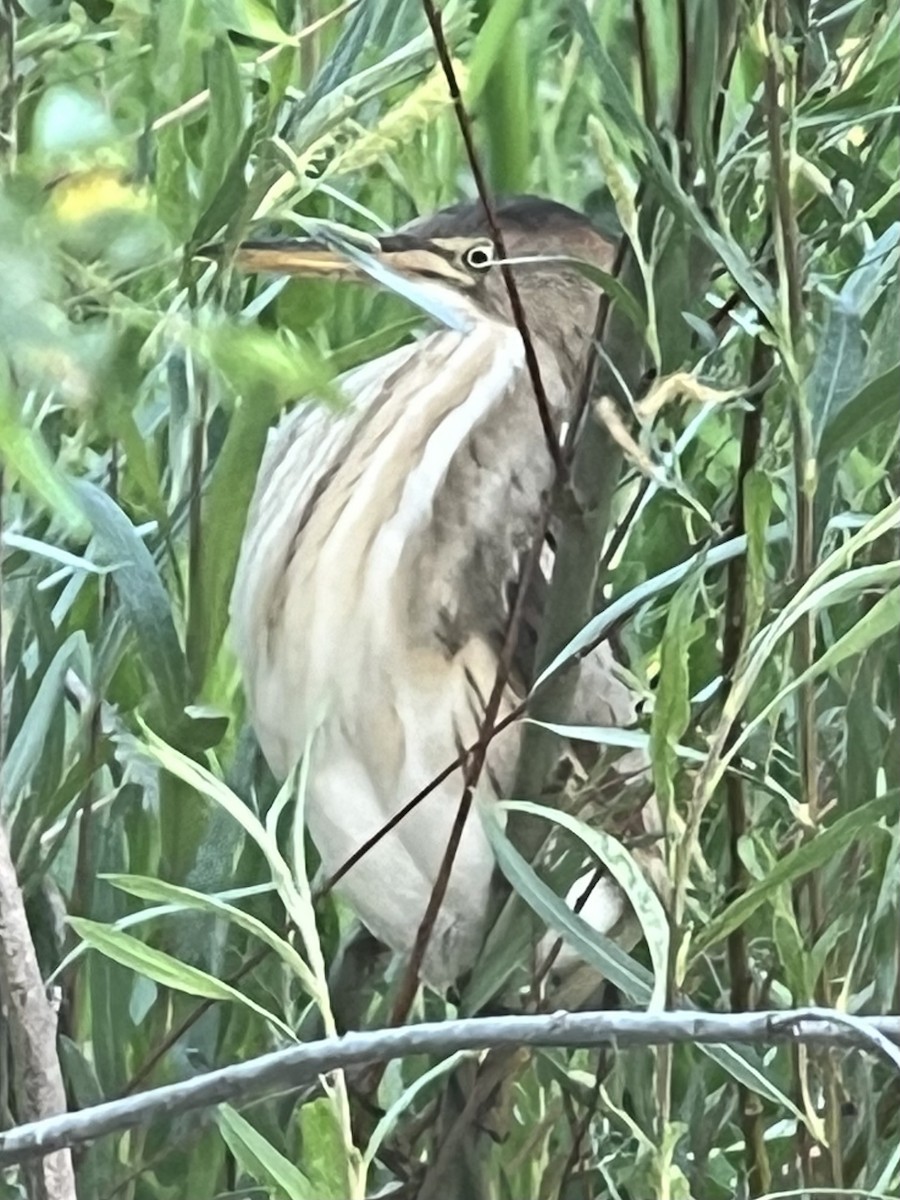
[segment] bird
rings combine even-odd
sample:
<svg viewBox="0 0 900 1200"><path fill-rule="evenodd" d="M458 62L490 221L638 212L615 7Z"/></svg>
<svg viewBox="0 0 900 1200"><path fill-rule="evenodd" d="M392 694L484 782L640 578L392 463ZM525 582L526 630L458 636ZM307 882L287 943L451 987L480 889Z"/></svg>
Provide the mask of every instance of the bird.
<svg viewBox="0 0 900 1200"><path fill-rule="evenodd" d="M269 435L248 515L231 598L232 637L244 682L250 722L274 775L282 780L305 758L305 820L327 876L335 872L402 807L475 742L493 688L521 565L540 532L543 507L556 470L487 213L482 203L464 201L368 241L363 254L319 238L251 240L239 244L232 260L239 271L355 281L382 280L384 271L409 284L441 325L337 378L340 405L303 396ZM494 215L519 295L557 439L574 419L578 381L596 317L601 288L579 262L610 272L615 248L582 213L554 200L522 195L497 203ZM345 873L338 888L369 932L399 955L410 956L446 849L464 785L459 766ZM482 943L495 861L480 815L511 786L521 734L515 721L491 742L419 973L424 984L443 992L471 967ZM575 702L594 723L628 725L635 719L635 695L605 645L584 663ZM530 622L501 697L498 720L510 714L527 689L534 656ZM545 582L542 568L532 588L539 611Z"/></svg>

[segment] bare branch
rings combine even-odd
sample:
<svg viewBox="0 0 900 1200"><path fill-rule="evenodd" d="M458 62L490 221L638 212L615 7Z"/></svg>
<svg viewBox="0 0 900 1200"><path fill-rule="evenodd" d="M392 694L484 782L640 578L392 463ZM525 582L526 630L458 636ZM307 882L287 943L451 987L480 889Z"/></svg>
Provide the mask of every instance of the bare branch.
<svg viewBox="0 0 900 1200"><path fill-rule="evenodd" d="M507 256L502 233L497 220L490 191L475 148L470 119L462 98L449 50L443 32L441 15L431 0L421 0L434 41L436 50L450 93L473 178L500 261L500 268L508 294L514 323L521 337L527 367L548 449L560 480L567 477L567 467L553 421L534 346L524 310L513 273L504 261Z"/></svg>
<svg viewBox="0 0 900 1200"><path fill-rule="evenodd" d="M0 1166L22 1161L145 1123L158 1115L171 1116L237 1099L242 1103L276 1091L298 1088L332 1071L421 1054L448 1055L461 1050L481 1050L498 1047L587 1047L611 1044L621 1047L672 1044L737 1044L766 1046L776 1043L816 1043L878 1051L900 1071L900 1016L856 1017L831 1009L806 1008L748 1013L644 1012L561 1013L458 1020L355 1033L296 1046L118 1101L104 1103L82 1111L40 1121L0 1134Z"/></svg>
<svg viewBox="0 0 900 1200"><path fill-rule="evenodd" d="M66 1104L64 1088L56 1050L56 1018L45 992L4 827L0 821L0 1004L8 1022L17 1108L20 1116L38 1118L64 1111ZM40 1167L29 1173L30 1195L36 1200L75 1200L75 1184L70 1154L65 1151L53 1153ZM60 1151L67 1143L63 1141L53 1150Z"/></svg>

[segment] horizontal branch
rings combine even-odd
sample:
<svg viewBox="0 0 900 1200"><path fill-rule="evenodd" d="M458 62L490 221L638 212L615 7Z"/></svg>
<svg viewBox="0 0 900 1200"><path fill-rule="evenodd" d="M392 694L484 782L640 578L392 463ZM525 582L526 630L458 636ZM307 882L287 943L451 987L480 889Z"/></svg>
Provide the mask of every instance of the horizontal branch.
<svg viewBox="0 0 900 1200"><path fill-rule="evenodd" d="M460 1050L484 1050L500 1046L588 1047L612 1043L622 1047L668 1044L725 1044L768 1045L781 1042L819 1043L879 1051L900 1071L900 1016L856 1017L830 1009L803 1009L749 1013L637 1012L566 1013L463 1019L348 1034L286 1049L177 1083L65 1115L34 1122L0 1134L0 1167L142 1124L159 1115L172 1116L235 1099L246 1101L272 1092L299 1087L335 1070L372 1064L419 1054L449 1055Z"/></svg>

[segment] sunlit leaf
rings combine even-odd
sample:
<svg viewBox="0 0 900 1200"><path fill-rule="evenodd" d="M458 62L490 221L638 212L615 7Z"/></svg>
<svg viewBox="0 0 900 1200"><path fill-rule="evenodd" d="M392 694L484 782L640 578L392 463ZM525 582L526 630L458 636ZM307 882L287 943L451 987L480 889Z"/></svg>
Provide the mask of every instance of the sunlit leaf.
<svg viewBox="0 0 900 1200"><path fill-rule="evenodd" d="M302 1170L278 1150L242 1116L229 1105L221 1105L217 1111L217 1122L224 1138L241 1169L255 1181L276 1189L276 1194L291 1200L325 1200Z"/></svg>
<svg viewBox="0 0 900 1200"><path fill-rule="evenodd" d="M269 1022L290 1040L294 1037L291 1029L280 1019L237 989L205 972L141 942L127 934L102 924L82 918L70 917L69 922L75 932L91 947L120 964L172 990L217 1001L231 1001L245 1006Z"/></svg>

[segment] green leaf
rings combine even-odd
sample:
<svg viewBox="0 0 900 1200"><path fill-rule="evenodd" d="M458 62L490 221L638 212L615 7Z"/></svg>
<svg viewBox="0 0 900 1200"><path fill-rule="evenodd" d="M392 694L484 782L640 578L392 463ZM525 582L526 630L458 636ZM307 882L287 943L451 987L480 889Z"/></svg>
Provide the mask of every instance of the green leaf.
<svg viewBox="0 0 900 1200"><path fill-rule="evenodd" d="M384 1141L396 1128L399 1118L421 1092L430 1088L433 1083L454 1071L459 1064L472 1055L472 1051L459 1051L440 1061L423 1073L393 1102L381 1118L372 1133L363 1156L364 1163L369 1167L375 1161L379 1150Z"/></svg>
<svg viewBox="0 0 900 1200"><path fill-rule="evenodd" d="M756 630L765 610L767 577L767 537L773 502L773 492L771 480L765 472L754 467L745 477L743 507L744 524L747 532L747 559L746 582L747 601L746 630L751 634Z"/></svg>
<svg viewBox="0 0 900 1200"><path fill-rule="evenodd" d="M808 401L815 449L819 446L824 432L835 420L856 392L865 365L865 348L859 311L841 296L831 303L825 322L816 339L818 351L811 373L804 386Z"/></svg>
<svg viewBox="0 0 900 1200"><path fill-rule="evenodd" d="M209 0L212 11L225 28L254 39L275 44L285 41L289 36L282 28L270 6L261 0Z"/></svg>
<svg viewBox="0 0 900 1200"><path fill-rule="evenodd" d="M893 791L858 807L783 857L770 869L765 878L754 884L693 936L690 950L692 963L736 929L741 927L758 908L772 898L783 885L823 867L859 839L878 834L880 818L895 816L900 792Z"/></svg>
<svg viewBox="0 0 900 1200"><path fill-rule="evenodd" d="M70 916L68 922L74 930L90 947L123 966L156 983L178 992L217 1001L231 1001L246 1007L269 1022L284 1036L294 1042L295 1036L291 1028L278 1017L235 988L200 969L180 961L167 953L146 945L122 931L92 920Z"/></svg>
<svg viewBox="0 0 900 1200"><path fill-rule="evenodd" d="M276 953L304 986L311 986L314 990L309 969L293 946L263 922L219 897L204 894L193 889L171 884L164 881L136 875L109 874L101 876L113 886L133 896L186 910L202 911L223 918L257 938Z"/></svg>
<svg viewBox="0 0 900 1200"><path fill-rule="evenodd" d="M67 671L77 662L81 676L89 677L90 652L84 633L79 630L69 636L56 652L45 670L39 686L14 739L7 748L0 770L0 802L7 819L14 810L23 790L27 787L34 772L40 765L51 726L64 702L64 684Z"/></svg>
<svg viewBox="0 0 900 1200"><path fill-rule="evenodd" d="M900 252L900 221L894 221L867 249L861 261L841 290L841 299L863 316L881 294L885 279L895 274Z"/></svg>
<svg viewBox="0 0 900 1200"><path fill-rule="evenodd" d="M347 1150L333 1101L329 1098L323 1097L304 1105L300 1110L299 1117L302 1140L302 1162L313 1188L317 1200L342 1200L350 1191L347 1167Z"/></svg>
<svg viewBox="0 0 900 1200"><path fill-rule="evenodd" d="M819 448L819 460L823 465L832 461L841 453L859 444L862 439L883 423L890 421L896 425L900 417L900 363L867 383L848 400L844 404L822 432Z"/></svg>
<svg viewBox="0 0 900 1200"><path fill-rule="evenodd" d="M594 930L540 879L532 868L514 848L502 829L496 816L488 810L482 813L482 821L501 870L513 888L546 923L564 938L581 957L617 986L632 1002L645 1006L651 1000L653 979L649 972L613 942ZM767 1099L798 1115L796 1107L765 1075L761 1064L754 1055L724 1046L704 1046L697 1048L740 1082Z"/></svg>
<svg viewBox="0 0 900 1200"><path fill-rule="evenodd" d="M248 191L248 185L246 176L248 160L256 137L256 130L251 126L245 132L229 162L221 183L210 199L206 207L201 208L201 214L189 240L190 248L196 248L210 241L223 229L230 226L241 218Z"/></svg>
<svg viewBox="0 0 900 1200"><path fill-rule="evenodd" d="M8 373L5 364L0 363L2 374L0 378L0 457L5 468L15 477L44 505L59 517L74 537L83 535L86 528L84 517L73 494L69 483L53 462L39 434L22 423L20 411L8 388Z"/></svg>
<svg viewBox="0 0 900 1200"><path fill-rule="evenodd" d="M612 124L620 129L637 155L645 162L648 176L660 189L669 207L676 217L686 221L716 254L740 287L771 323L775 322L775 299L772 287L755 267L738 241L715 226L700 208L695 198L683 190L666 161L654 136L636 110L633 100L609 53L598 36L584 0L569 0L568 6L575 28L584 41L585 50L595 66L596 76Z"/></svg>
<svg viewBox="0 0 900 1200"><path fill-rule="evenodd" d="M669 953L669 922L658 896L627 849L611 834L592 828L576 817L562 810L528 802L505 801L502 806L509 811L520 811L545 820L567 830L579 839L606 868L626 895L639 922L649 949L654 969L653 993L648 1006L652 1009L661 1009L664 1005Z"/></svg>
<svg viewBox="0 0 900 1200"><path fill-rule="evenodd" d="M546 923L564 938L586 963L594 967L633 1001L642 1005L648 1004L653 994L653 977L648 971L610 939L593 928L548 887L511 844L494 813L487 811L482 814L482 820L500 869L513 888Z"/></svg>
<svg viewBox="0 0 900 1200"><path fill-rule="evenodd" d="M475 105L495 67L499 65L500 71L506 73L506 49L510 35L524 8L524 0L494 0L477 35L467 60L468 72L465 90L465 100L468 109Z"/></svg>
<svg viewBox="0 0 900 1200"><path fill-rule="evenodd" d="M243 1117L229 1105L223 1103L216 1111L216 1120L223 1137L240 1168L255 1181L269 1189L275 1189L274 1195L289 1200L327 1200L314 1190L311 1182L297 1166L283 1155Z"/></svg>
<svg viewBox="0 0 900 1200"><path fill-rule="evenodd" d="M704 625L692 619L702 575L698 570L686 579L676 593L670 605L661 646L659 679L651 722L650 753L655 792L665 822L675 800L675 776L679 766L676 748L690 721L690 689L689 650L691 645L701 634Z"/></svg>
<svg viewBox="0 0 900 1200"><path fill-rule="evenodd" d="M93 527L94 558L101 564L113 568L122 608L141 650L143 661L152 667L152 676L170 720L179 720L187 700L187 676L185 659L173 621L171 602L149 551L127 516L109 495L86 480L76 483L77 498Z"/></svg>
<svg viewBox="0 0 900 1200"><path fill-rule="evenodd" d="M179 242L186 241L196 219L197 203L190 186L187 150L184 141L184 131L180 125L168 125L156 134L156 160L155 193L156 206L159 217Z"/></svg>
<svg viewBox="0 0 900 1200"><path fill-rule="evenodd" d="M208 124L204 148L203 171L200 187L200 209L208 208L223 180L232 157L234 148L240 142L244 123L244 91L234 52L228 39L221 37L216 39L207 56L207 78L210 95Z"/></svg>

